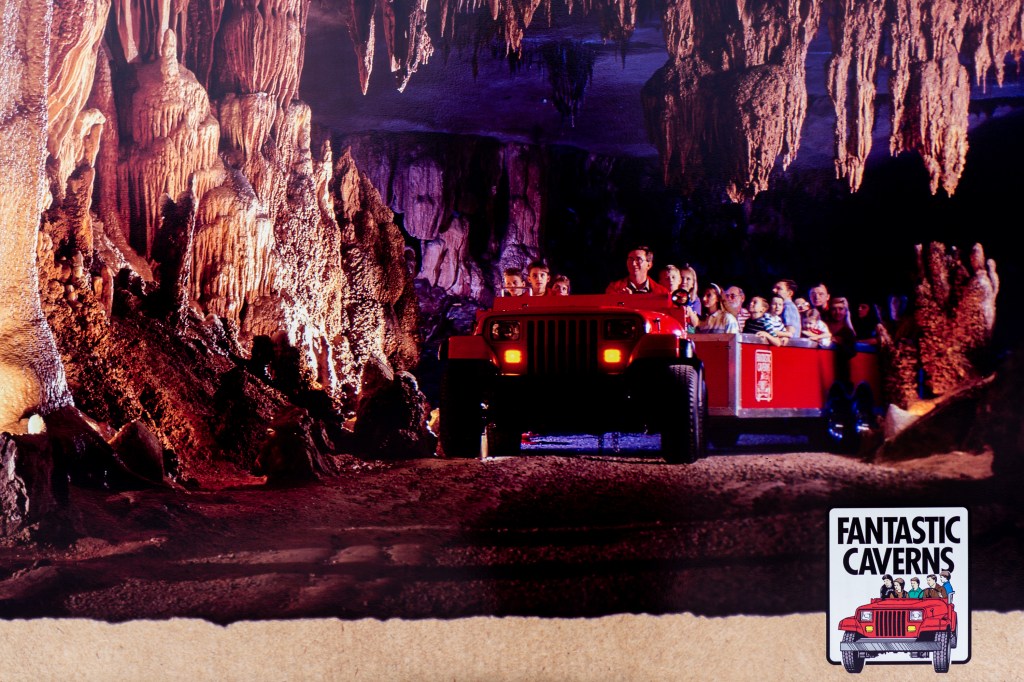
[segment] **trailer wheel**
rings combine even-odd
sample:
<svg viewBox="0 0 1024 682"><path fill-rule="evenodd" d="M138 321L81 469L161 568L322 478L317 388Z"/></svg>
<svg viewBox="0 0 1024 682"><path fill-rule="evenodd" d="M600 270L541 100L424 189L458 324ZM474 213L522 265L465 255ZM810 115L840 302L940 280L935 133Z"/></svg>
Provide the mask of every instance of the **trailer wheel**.
<svg viewBox="0 0 1024 682"><path fill-rule="evenodd" d="M715 448L730 448L735 447L741 435L735 426L730 427L722 426L708 428L708 439Z"/></svg>
<svg viewBox="0 0 1024 682"><path fill-rule="evenodd" d="M699 457L703 458L707 456L708 446L707 432L708 414L708 403L707 386L704 377L704 373L702 369L699 376L701 403L700 416L699 414L700 424L700 431L701 435L699 447Z"/></svg>
<svg viewBox="0 0 1024 682"><path fill-rule="evenodd" d="M940 648L934 651L932 656L934 671L937 673L944 673L948 672L950 663L950 634L948 631L936 632L934 641Z"/></svg>
<svg viewBox="0 0 1024 682"><path fill-rule="evenodd" d="M856 452L859 442L859 435L857 431L857 421L854 409L854 403L845 390L840 384L836 384L830 391L823 410L822 438L825 449L838 453L849 453Z"/></svg>
<svg viewBox="0 0 1024 682"><path fill-rule="evenodd" d="M506 421L498 420L488 424L486 428L487 457L502 456L511 456L520 454L522 442L522 431L510 427Z"/></svg>
<svg viewBox="0 0 1024 682"><path fill-rule="evenodd" d="M440 440L443 451L448 458L474 458L480 455L481 438L484 424L483 396L484 373L477 363L450 361L442 376L440 391Z"/></svg>
<svg viewBox="0 0 1024 682"><path fill-rule="evenodd" d="M857 388L854 393L852 406L855 420L854 424L858 438L864 435L875 427L874 412L875 404L873 394L869 385L862 383Z"/></svg>
<svg viewBox="0 0 1024 682"><path fill-rule="evenodd" d="M668 463L693 463L699 458L704 447L703 418L706 401L702 401L703 385L696 369L686 365L668 365L667 370L667 381L661 427L661 454Z"/></svg>
<svg viewBox="0 0 1024 682"><path fill-rule="evenodd" d="M859 652L853 651L842 651L842 662L845 669L848 673L861 673L864 667L865 659L860 656ZM852 632L844 632L842 640L844 643L853 642L859 639L859 634Z"/></svg>

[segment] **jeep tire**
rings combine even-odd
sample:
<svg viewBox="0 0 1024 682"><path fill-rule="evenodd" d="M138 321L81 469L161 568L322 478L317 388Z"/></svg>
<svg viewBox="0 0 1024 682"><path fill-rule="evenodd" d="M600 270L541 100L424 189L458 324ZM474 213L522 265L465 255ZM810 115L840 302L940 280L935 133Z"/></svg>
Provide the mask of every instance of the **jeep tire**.
<svg viewBox="0 0 1024 682"><path fill-rule="evenodd" d="M440 393L440 440L443 452L448 458L474 458L479 456L484 423L483 400L483 388L485 373L478 363L462 361L450 361L444 371L441 382Z"/></svg>
<svg viewBox="0 0 1024 682"><path fill-rule="evenodd" d="M856 651L844 651L841 652L844 669L849 673L861 673L864 667L865 659ZM846 631L843 636L842 642L847 643L851 643L860 638L857 633Z"/></svg>
<svg viewBox="0 0 1024 682"><path fill-rule="evenodd" d="M933 651L932 658L935 673L944 673L948 672L950 663L950 635L949 631L935 632L934 643L940 647Z"/></svg>
<svg viewBox="0 0 1024 682"><path fill-rule="evenodd" d="M668 463L694 463L700 456L704 447L704 408L703 391L698 370L688 365L669 365L666 369L666 383L661 406L663 411L661 417L661 454Z"/></svg>
<svg viewBox="0 0 1024 682"><path fill-rule="evenodd" d="M522 431L510 427L507 421L499 419L488 424L486 428L487 457L502 456L512 456L520 454L522 442Z"/></svg>

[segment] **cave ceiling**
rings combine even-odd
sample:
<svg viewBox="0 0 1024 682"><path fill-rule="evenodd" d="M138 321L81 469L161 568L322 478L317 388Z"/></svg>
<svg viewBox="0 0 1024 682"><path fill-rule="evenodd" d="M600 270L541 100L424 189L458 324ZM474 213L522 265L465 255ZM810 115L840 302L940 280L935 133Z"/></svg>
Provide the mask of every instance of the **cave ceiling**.
<svg viewBox="0 0 1024 682"><path fill-rule="evenodd" d="M666 183L688 192L711 186L740 202L767 188L770 174L786 168L832 170L853 190L859 188L866 163L907 150L921 155L932 192L954 193L964 169L968 129L1024 104L1016 61L1022 45L1022 2L967 0L929 3L778 0L774 2L592 3L466 2L383 3L324 0L311 5L301 96L312 105L315 120L337 132L420 131L494 136L500 139L576 146L599 154L660 158ZM552 73L551 50L564 45L593 62ZM389 39L386 7L408 15L405 42ZM579 99L575 116L558 111L554 79L563 78L562 99ZM565 72L584 87L566 96Z"/></svg>

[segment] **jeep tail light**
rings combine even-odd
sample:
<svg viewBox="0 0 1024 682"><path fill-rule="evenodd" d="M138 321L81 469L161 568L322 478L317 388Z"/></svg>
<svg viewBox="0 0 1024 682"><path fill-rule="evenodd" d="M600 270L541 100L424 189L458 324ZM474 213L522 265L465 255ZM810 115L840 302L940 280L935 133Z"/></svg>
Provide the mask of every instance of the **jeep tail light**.
<svg viewBox="0 0 1024 682"><path fill-rule="evenodd" d="M911 610L909 613L909 621L922 621L924 614L923 610Z"/></svg>
<svg viewBox="0 0 1024 682"><path fill-rule="evenodd" d="M498 320L492 322L490 328L491 338L496 341L514 341L519 340L520 336L521 328L520 322L516 320Z"/></svg>
<svg viewBox="0 0 1024 682"><path fill-rule="evenodd" d="M861 622L868 622L872 620L873 616L873 611L869 610L860 611L859 618Z"/></svg>
<svg viewBox="0 0 1024 682"><path fill-rule="evenodd" d="M604 324L604 335L606 340L627 340L635 338L638 328L638 324L635 319L623 318L606 320Z"/></svg>

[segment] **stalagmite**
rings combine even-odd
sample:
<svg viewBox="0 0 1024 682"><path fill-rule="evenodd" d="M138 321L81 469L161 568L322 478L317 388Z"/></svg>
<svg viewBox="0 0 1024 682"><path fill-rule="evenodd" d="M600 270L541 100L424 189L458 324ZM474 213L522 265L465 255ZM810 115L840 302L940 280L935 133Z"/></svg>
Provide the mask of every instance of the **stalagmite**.
<svg viewBox="0 0 1024 682"><path fill-rule="evenodd" d="M223 182L224 170L218 154L220 127L212 115L208 95L192 74L177 62L175 34L169 30L164 33L163 51L157 62L137 65L135 72L139 85L131 101L131 110L128 114L132 145L128 154L127 171L131 245L141 253L150 257L158 226L163 195L175 197L195 183L195 193L200 201L207 191Z"/></svg>

